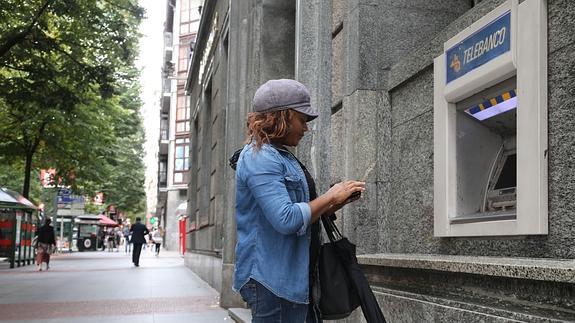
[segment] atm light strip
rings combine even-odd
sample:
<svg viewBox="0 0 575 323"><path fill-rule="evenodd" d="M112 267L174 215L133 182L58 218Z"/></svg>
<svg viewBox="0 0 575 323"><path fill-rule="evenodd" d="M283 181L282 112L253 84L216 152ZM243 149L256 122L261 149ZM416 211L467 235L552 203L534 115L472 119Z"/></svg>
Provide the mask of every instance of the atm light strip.
<svg viewBox="0 0 575 323"><path fill-rule="evenodd" d="M482 121L492 117L506 112L517 108L517 97L513 94L514 90L500 95L504 99L508 97L508 99L499 101L497 98L490 99L488 103L493 103L490 101L495 101L496 104L485 108L485 103L482 103L483 110L479 109L479 110L472 114L468 111L471 109L465 110L469 115L480 121Z"/></svg>
<svg viewBox="0 0 575 323"><path fill-rule="evenodd" d="M490 99L486 100L479 104L471 107L465 110L465 112L473 116L473 115L486 109L490 108L510 99L516 97L516 93L515 90L510 90L510 91L502 93L502 94Z"/></svg>

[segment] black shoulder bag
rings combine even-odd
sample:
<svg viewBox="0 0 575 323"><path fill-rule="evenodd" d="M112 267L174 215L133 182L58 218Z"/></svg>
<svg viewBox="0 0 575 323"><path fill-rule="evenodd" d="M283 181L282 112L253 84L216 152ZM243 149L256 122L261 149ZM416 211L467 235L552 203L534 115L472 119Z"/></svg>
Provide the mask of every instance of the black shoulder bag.
<svg viewBox="0 0 575 323"><path fill-rule="evenodd" d="M356 246L341 234L334 222L336 217L334 213L320 216L325 231L330 241L320 246L318 255L314 255L314 241L313 237L314 229L318 223L312 224L312 240L310 250L310 266L316 266L311 271L312 286L310 290L313 305L323 320L335 320L347 317L357 308L361 306L362 312L368 323L386 323L385 318L366 278L357 261L356 254ZM314 181L304 165L292 154L304 171L310 190L310 200L316 199L317 195ZM319 235L317 244L319 245ZM317 233L319 234L319 227Z"/></svg>
<svg viewBox="0 0 575 323"><path fill-rule="evenodd" d="M314 286L314 301L318 306L322 319L331 320L341 319L350 315L360 304L360 300L356 290L346 268L346 264L342 260L340 256L340 252L336 244L344 239L334 222L335 215L321 217L322 223L325 230L330 241L321 245L317 266L318 276ZM355 245L353 252L355 255Z"/></svg>

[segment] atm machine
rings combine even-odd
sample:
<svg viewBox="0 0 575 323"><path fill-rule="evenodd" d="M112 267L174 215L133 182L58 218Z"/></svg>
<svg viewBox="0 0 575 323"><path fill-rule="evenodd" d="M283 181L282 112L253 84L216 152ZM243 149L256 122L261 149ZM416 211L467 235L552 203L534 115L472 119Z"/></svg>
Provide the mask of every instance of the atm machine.
<svg viewBox="0 0 575 323"><path fill-rule="evenodd" d="M528 1L508 0L444 43L444 53L434 59L434 235L441 237L472 236L495 236L547 234L547 13L545 0L532 0Z"/></svg>

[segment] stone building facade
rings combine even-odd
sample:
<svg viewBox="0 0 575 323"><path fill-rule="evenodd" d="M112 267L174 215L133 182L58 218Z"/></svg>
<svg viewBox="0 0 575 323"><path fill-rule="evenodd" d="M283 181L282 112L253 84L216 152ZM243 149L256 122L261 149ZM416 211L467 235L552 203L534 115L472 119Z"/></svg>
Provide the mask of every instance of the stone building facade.
<svg viewBox="0 0 575 323"><path fill-rule="evenodd" d="M164 35L162 73L162 92L160 100L160 137L158 141L158 185L156 213L157 222L153 224L149 222L152 227L162 226L165 230L163 247L169 250L183 252L184 248L180 238L184 232L180 232L180 222L184 218L177 213L187 202L187 189L189 164L190 122L190 112L189 101L185 93L186 78L191 56L190 44L195 41L200 16L199 8L202 4L202 0L167 0L164 24Z"/></svg>
<svg viewBox="0 0 575 323"><path fill-rule="evenodd" d="M357 245L360 261L384 312L390 322L538 321L542 322L575 320L575 232L574 169L575 118L571 112L575 99L574 85L575 73L575 3L566 0L400 1L381 0L325 1L250 0L246 1L206 1L187 85L190 94L192 140L188 214L191 225L186 260L187 265L220 291L222 307L244 306L231 289L235 241L234 206L234 175L226 160L242 145L246 118L253 94L259 85L271 78L296 78L311 90L313 104L321 113L295 151L317 180L319 191L325 191L331 183L343 179L364 179L368 184L361 200L341 210L338 220L344 234ZM540 7L545 25L546 85L545 144L544 205L545 226L539 233L498 235L481 232L464 236L437 234L434 227L438 216L436 184L438 180L434 163L437 159L434 118L435 58L443 54L445 43L505 3ZM355 322L362 316L358 310L348 321ZM520 220L520 214L513 218L490 223ZM518 157L519 163L532 162Z"/></svg>

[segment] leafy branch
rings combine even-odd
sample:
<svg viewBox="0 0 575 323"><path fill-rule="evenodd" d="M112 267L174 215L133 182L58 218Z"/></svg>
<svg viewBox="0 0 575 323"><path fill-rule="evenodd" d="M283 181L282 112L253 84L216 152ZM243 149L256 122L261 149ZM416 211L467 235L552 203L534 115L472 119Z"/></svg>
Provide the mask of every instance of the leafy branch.
<svg viewBox="0 0 575 323"><path fill-rule="evenodd" d="M41 6L36 14L32 20L25 29L19 32L12 33L8 34L7 39L0 41L0 57L2 57L8 53L12 47L21 42L29 35L38 22L40 18L54 1L55 0L46 0L42 6Z"/></svg>

